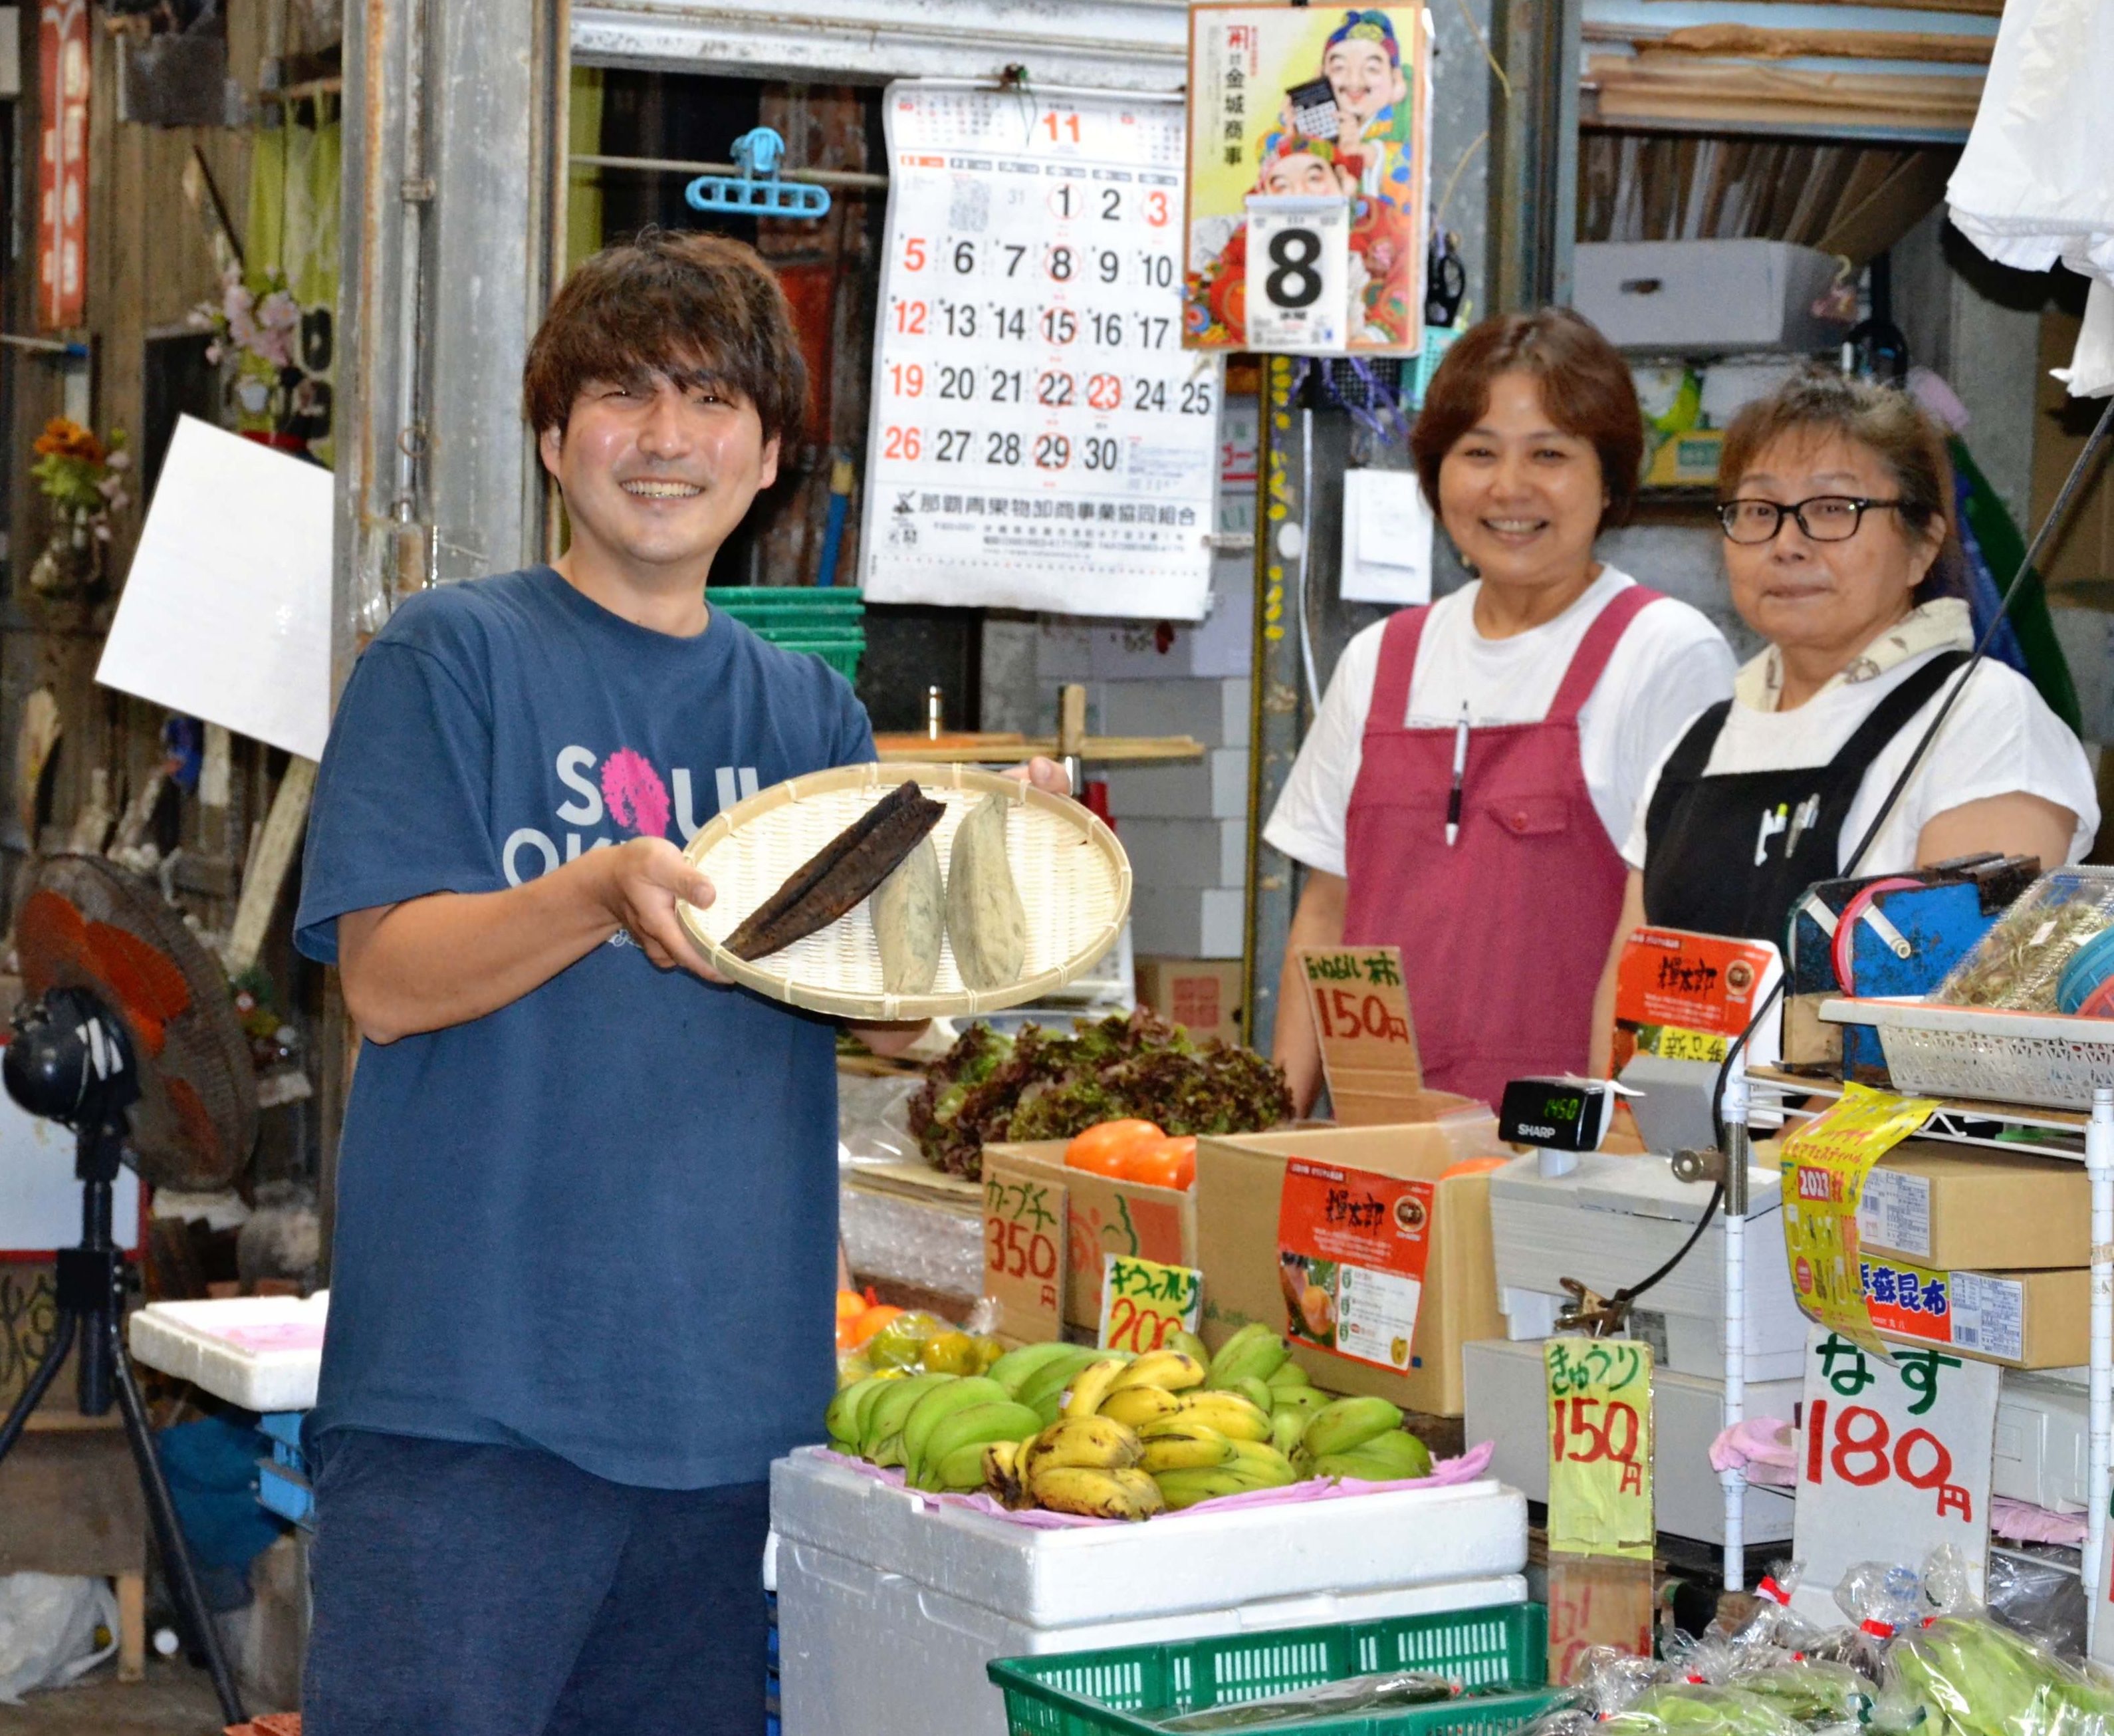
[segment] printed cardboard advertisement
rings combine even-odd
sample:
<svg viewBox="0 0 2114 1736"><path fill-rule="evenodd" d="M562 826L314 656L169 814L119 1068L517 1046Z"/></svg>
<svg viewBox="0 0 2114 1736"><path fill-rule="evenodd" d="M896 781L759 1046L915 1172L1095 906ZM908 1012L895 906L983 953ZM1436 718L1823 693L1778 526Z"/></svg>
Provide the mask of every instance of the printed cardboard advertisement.
<svg viewBox="0 0 2114 1736"><path fill-rule="evenodd" d="M1191 20L1183 343L1205 350L1334 350L1367 355L1415 355L1422 341L1431 45L1422 6L1301 10L1274 4L1194 6ZM1326 222L1301 220L1317 207L1328 207Z"/></svg>
<svg viewBox="0 0 2114 1736"><path fill-rule="evenodd" d="M1626 947L1618 966L1613 1070L1618 1074L1639 1052L1675 1060L1722 1061L1731 1041L1746 1028L1782 969L1775 946L1665 928L1639 928ZM1772 1065L1778 1055L1778 1021L1771 1018L1751 1038L1746 1051L1750 1065Z"/></svg>
<svg viewBox="0 0 2114 1736"><path fill-rule="evenodd" d="M1194 1196L1192 1193L1120 1181L1064 1166L1065 1141L987 1144L983 1149L983 1172L987 1182L995 1175L1062 1188L1068 1203L1062 1305L1063 1322L1094 1332L1100 1323L1105 1257L1110 1254L1183 1267L1199 1267ZM986 1246L986 1280L990 1277L991 1249Z"/></svg>
<svg viewBox="0 0 2114 1736"><path fill-rule="evenodd" d="M1448 1175L1462 1160L1504 1153L1487 1108L1464 1098L1427 1092L1421 1119L1392 1127L1324 1127L1198 1140L1197 1262L1205 1271L1204 1339L1215 1347L1251 1321L1288 1334L1296 1358L1318 1386L1337 1392L1378 1394L1412 1412L1459 1415L1463 1404L1461 1344L1475 1339L1504 1337L1491 1249L1487 1173Z"/></svg>
<svg viewBox="0 0 2114 1736"><path fill-rule="evenodd" d="M2089 1177L2075 1160L1974 1152L1933 1140L1910 1139L1887 1152L1865 1179L1856 1212L1860 1244L1866 1252L1901 1258L1932 1269L1969 1268L1981 1271L2085 1267L2089 1262Z"/></svg>
<svg viewBox="0 0 2114 1736"><path fill-rule="evenodd" d="M1980 1271L1929 1269L1866 1250L1859 1264L1860 1280L1872 1328L1891 1340L1909 1340L2024 1369L2076 1367L2088 1359L2089 1268Z"/></svg>

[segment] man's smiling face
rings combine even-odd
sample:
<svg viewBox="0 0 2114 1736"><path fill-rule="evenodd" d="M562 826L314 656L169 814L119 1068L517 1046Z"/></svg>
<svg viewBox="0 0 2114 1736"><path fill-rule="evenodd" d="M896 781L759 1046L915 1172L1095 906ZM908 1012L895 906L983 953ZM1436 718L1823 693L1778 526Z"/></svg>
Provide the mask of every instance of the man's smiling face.
<svg viewBox="0 0 2114 1736"><path fill-rule="evenodd" d="M546 428L538 439L540 456L563 493L575 545L592 545L599 557L644 578L671 578L692 564L705 567L744 517L758 492L776 480L780 442L764 439L756 408L739 391L723 384L643 370L623 381L591 381L579 391L564 429Z"/></svg>

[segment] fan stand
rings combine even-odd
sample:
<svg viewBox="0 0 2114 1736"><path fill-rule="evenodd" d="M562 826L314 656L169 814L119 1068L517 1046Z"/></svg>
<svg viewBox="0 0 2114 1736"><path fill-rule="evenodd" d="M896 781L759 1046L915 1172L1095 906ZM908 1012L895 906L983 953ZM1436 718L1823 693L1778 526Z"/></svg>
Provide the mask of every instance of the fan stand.
<svg viewBox="0 0 2114 1736"><path fill-rule="evenodd" d="M83 1187L83 1231L80 1245L57 1253L57 1325L48 1349L0 1429L0 1461L10 1452L79 1336L78 1409L84 1417L107 1415L115 1395L177 1605L203 1652L226 1724L241 1724L246 1718L199 1587L194 1568L149 1431L144 1404L121 1337L126 1276L126 1257L112 1239L112 1194L127 1129L122 1108L77 1131L76 1174Z"/></svg>

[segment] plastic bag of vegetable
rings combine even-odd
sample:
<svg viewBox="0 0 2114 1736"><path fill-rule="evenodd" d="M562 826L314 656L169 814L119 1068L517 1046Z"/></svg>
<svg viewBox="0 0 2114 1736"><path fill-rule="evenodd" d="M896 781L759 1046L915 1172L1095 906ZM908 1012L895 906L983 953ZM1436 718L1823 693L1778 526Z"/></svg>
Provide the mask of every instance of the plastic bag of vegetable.
<svg viewBox="0 0 2114 1736"><path fill-rule="evenodd" d="M2051 1651L1976 1612L1940 1615L1898 1636L1888 1653L1888 1678L1874 1713L1874 1727L1893 1732L1921 1729L1922 1736L2114 1736L2114 1686L2061 1660Z"/></svg>

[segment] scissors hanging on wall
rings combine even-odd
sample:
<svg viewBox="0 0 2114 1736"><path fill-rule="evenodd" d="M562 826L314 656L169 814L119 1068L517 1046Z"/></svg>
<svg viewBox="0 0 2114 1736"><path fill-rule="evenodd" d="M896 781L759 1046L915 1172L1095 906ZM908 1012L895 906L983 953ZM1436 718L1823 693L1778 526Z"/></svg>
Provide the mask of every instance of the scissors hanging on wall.
<svg viewBox="0 0 2114 1736"><path fill-rule="evenodd" d="M692 181L684 191L687 203L698 211L813 220L825 217L831 208L831 195L823 186L780 181L780 168L786 149L782 137L773 129L758 126L735 140L731 150L739 172L736 176L703 175Z"/></svg>

